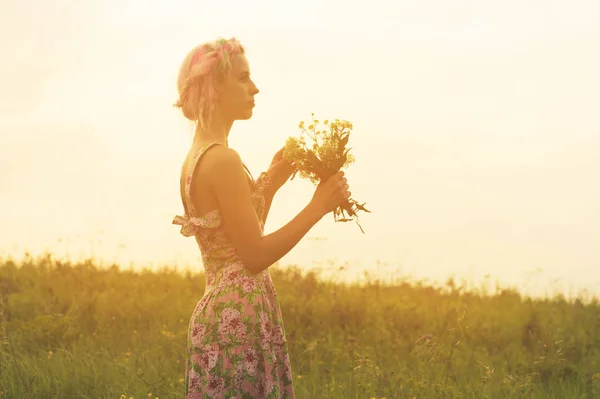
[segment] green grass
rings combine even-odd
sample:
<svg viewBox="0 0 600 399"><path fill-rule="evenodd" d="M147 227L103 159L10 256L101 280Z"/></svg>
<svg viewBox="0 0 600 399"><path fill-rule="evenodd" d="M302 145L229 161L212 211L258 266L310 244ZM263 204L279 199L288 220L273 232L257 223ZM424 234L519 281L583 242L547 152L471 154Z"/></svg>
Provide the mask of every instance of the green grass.
<svg viewBox="0 0 600 399"><path fill-rule="evenodd" d="M319 279L316 274L299 269L274 267L271 271L280 299L289 343L296 394L298 398L531 398L600 398L600 309L598 301L567 300L562 297L533 300L508 288L490 295L476 290L466 291L452 282L435 288L414 280L387 286L376 280L360 285L341 284ZM9 259L0 261L0 398L137 398L182 398L186 331L190 315L204 289L203 273L177 272L175 268L140 272L111 267L102 268L89 261L70 264L45 256L35 259L28 257L17 264Z"/></svg>

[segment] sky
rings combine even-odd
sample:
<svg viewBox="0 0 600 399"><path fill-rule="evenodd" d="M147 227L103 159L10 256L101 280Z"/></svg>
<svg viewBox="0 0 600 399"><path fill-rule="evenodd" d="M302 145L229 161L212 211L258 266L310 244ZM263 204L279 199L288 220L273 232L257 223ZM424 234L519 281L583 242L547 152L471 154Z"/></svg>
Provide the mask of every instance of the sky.
<svg viewBox="0 0 600 399"><path fill-rule="evenodd" d="M172 219L183 212L179 191L180 167L192 141L193 127L173 105L178 98L175 83L180 63L192 46L221 37L236 37L246 48L254 81L260 89L252 120L235 122L229 141L257 177L289 136L299 135L298 123L314 113L318 119L347 119L355 125L349 141L357 161L346 171L353 197L373 211L359 216L366 235L353 224L335 223L327 216L276 266L322 267L335 278L359 282L365 271L383 278L407 275L436 282L452 276L472 282L493 280L534 294L590 292L600 297L600 120L597 115L600 104L600 5L593 1L369 1L248 2L115 0L81 2L28 0L1 2L0 128L0 255L16 257L50 251L57 257L89 257L136 268L167 265L201 270L202 264L195 240L181 236ZM275 199L266 227L266 234L279 229L307 204L315 189L309 182L297 179L282 188Z"/></svg>

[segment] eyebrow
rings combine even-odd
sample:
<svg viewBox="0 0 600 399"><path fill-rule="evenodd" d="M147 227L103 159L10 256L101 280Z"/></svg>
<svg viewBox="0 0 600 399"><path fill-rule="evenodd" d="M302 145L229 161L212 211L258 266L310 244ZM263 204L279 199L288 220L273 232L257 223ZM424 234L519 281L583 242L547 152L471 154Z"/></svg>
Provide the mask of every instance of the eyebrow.
<svg viewBox="0 0 600 399"><path fill-rule="evenodd" d="M241 77L247 75L249 76L250 74L250 72L246 70L242 71L239 75Z"/></svg>

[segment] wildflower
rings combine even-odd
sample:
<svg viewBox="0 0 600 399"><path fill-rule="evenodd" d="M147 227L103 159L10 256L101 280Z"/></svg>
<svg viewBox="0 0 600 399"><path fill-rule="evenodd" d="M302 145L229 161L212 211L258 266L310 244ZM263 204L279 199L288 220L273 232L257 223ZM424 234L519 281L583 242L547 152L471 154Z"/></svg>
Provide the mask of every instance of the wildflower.
<svg viewBox="0 0 600 399"><path fill-rule="evenodd" d="M314 112L312 123L305 130L305 122L301 121L298 125L302 134L298 137L289 137L286 142L283 156L287 160L294 163L297 169L292 178L298 173L303 178L310 180L314 185L331 177L341 169L346 168L356 160L349 152L351 148L346 148L353 125L348 121L336 119L334 121L324 120L326 127L322 130L318 129L319 120L314 118ZM356 201L349 198L342 206L334 210L334 221L339 222L345 222L355 220L359 227L364 232L357 220L357 211L371 212L364 207L365 203L360 204ZM312 142L308 148L305 138L309 138ZM344 212L347 212L353 219L347 218Z"/></svg>

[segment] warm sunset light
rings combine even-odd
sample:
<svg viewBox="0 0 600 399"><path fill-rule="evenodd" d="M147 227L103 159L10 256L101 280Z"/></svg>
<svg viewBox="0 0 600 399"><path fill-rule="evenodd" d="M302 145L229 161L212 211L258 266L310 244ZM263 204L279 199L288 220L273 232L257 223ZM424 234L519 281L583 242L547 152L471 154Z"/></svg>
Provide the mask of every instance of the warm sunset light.
<svg viewBox="0 0 600 399"><path fill-rule="evenodd" d="M194 282L169 274L164 267L202 277L203 263L196 240L182 236L173 218L184 213L180 191L181 168L194 138L194 126L174 104L178 101L177 76L184 57L195 45L221 37L238 39L244 46L253 81L259 89L250 119L235 121L228 140L255 177L267 170L274 154L302 132L298 122L316 119L351 123L352 132L347 144L353 160L343 169L352 194L346 209L357 209L360 223L336 223L331 213L322 218L296 246L271 267L283 312L297 398L317 397L314 392L330 392L323 397L434 397L419 391L416 374L403 383L408 391L374 389L382 375L325 380L325 371L357 364L345 329L365 331L378 324L373 340L416 343L412 334L402 332L413 324L428 328L417 335L435 334L442 320L425 319L436 312L452 312L455 337L421 341L413 347L394 347L405 357L417 350L449 357L451 345L470 345L479 338L460 329L476 321L456 322L469 307L483 319L488 308L509 307L520 314L510 295L600 297L600 50L600 5L592 1L478 2L419 1L375 2L177 1L7 2L0 13L3 60L0 64L0 257L18 265L50 252L54 260L78 262L92 257L96 265L150 273L135 281L136 299L118 291L129 284L123 274L94 275L82 268L66 280L50 274L41 293L8 299L16 269L0 265L0 321L23 317L23 324L5 324L12 335L22 329L18 345L39 345L47 361L68 358L60 345L75 338L64 331L39 335L28 319L48 291L80 289L91 294L67 303L80 303L75 331L91 338L96 324L137 335L118 342L118 351L139 353L138 338L166 348L176 338L175 351L184 348L190 316L204 289L204 276ZM263 234L277 232L308 205L316 186L302 175L284 184L271 204ZM116 386L91 388L85 393L167 398L183 396L184 354L171 355L172 386L149 383L130 395L126 378ZM416 280L443 286L451 277L451 295L441 311L435 304L441 294L431 291L387 291L378 284ZM502 286L516 290L494 303L468 306L454 284L470 288ZM513 335L533 347L538 340L559 341L567 336L544 335L527 312L527 343L517 333L495 332L508 348ZM493 369L482 365L455 369L449 382L427 392L475 383L462 375L481 371L492 380ZM333 319L319 313L322 305L337 315L336 330L298 327L314 317L326 323ZM366 308L378 300L411 315L388 317L382 307L372 312ZM495 364L493 347L479 361L507 373L510 366ZM167 303L178 308L157 322L152 312ZM313 269L342 286L335 288L311 275L299 277ZM8 383L0 372L0 392L16 392L21 385ZM589 362L587 378L600 386L600 370ZM575 331L585 330L573 318L556 322ZM105 367L115 370L113 355L97 353ZM62 322L45 320L41 331L58 331ZM377 287L367 292L351 284L378 280ZM341 352L351 357L319 369ZM159 361L150 353L143 353L138 362ZM562 354L584 342L565 342ZM81 311L97 311L93 324ZM50 386L51 377L38 378L40 386ZM160 371L155 370L147 380L160 381ZM9 361L8 353L1 352L0 367ZM77 371L64 369L57 381ZM120 298L118 306L107 300L110 295ZM119 364L134 364L125 354ZM147 320L162 324L154 331ZM329 344L344 335L344 343Z"/></svg>

